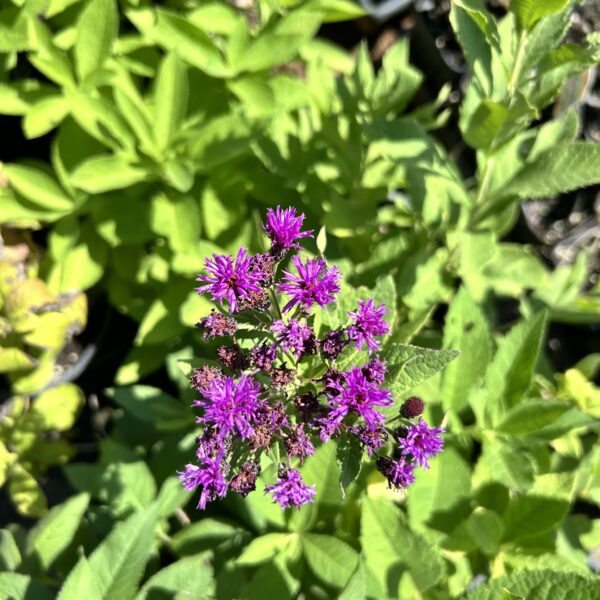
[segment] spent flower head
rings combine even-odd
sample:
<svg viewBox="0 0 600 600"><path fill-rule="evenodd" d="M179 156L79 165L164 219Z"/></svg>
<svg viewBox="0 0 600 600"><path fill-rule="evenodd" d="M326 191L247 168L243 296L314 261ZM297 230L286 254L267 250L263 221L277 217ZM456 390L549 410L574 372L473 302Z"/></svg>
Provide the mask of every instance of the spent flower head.
<svg viewBox="0 0 600 600"><path fill-rule="evenodd" d="M304 216L292 208L269 209L264 229L271 242L269 251L251 255L242 247L235 256L214 255L206 260L197 291L222 305L198 321L202 341L219 337L214 361L192 370L190 383L200 396L193 403L201 429L197 438L196 462L187 464L178 475L186 490L200 490L199 509L231 492L244 497L260 486L283 508L298 507L313 501L318 492L317 485L306 485L298 469L325 443L337 443L355 454L351 460L371 459L388 480L390 487L404 490L414 482L416 468L427 468L432 457L443 449L442 430L412 419L423 413L423 401L413 397L402 404L386 386L387 366L384 356L372 354L382 348L381 337L390 332L384 317L388 310L374 299L360 300L355 310L349 312L349 321L328 328L332 313L327 305L337 301L341 275L336 267L329 268L323 258L298 257L299 240L312 236L312 231L302 231ZM270 469L260 469L266 456L281 462L277 478ZM290 267L282 267L290 252ZM318 309L330 314L319 316Z"/></svg>

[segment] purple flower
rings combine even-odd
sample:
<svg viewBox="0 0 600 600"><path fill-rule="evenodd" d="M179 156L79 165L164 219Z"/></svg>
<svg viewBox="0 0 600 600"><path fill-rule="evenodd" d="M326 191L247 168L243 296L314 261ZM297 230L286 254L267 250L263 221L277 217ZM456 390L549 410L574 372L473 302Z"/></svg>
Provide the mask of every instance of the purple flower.
<svg viewBox="0 0 600 600"><path fill-rule="evenodd" d="M292 248L299 249L300 247L296 242L297 239L308 237L312 237L313 231L301 231L304 219L304 214L297 215L294 208L281 209L278 205L275 209L267 209L267 221L264 228L272 243L272 249L277 253L288 250Z"/></svg>
<svg viewBox="0 0 600 600"><path fill-rule="evenodd" d="M414 423L405 428L404 437L398 437L398 444L402 450L402 454L412 456L416 463L425 468L429 468L428 459L433 456L441 452L443 448L443 439L441 436L444 431L442 428L430 428L425 421L421 418L418 423Z"/></svg>
<svg viewBox="0 0 600 600"><path fill-rule="evenodd" d="M256 368L262 369L267 372L271 371L271 367L276 358L276 350L275 346L271 345L265 343L256 346L251 350L250 355L251 364Z"/></svg>
<svg viewBox="0 0 600 600"><path fill-rule="evenodd" d="M389 333L389 325L382 317L389 312L383 304L375 307L373 299L371 299L367 301L358 301L359 306L357 311L348 313L355 323L348 330L348 334L350 338L356 341L356 348L360 350L365 342L370 351L376 350L380 347L380 343L373 337Z"/></svg>
<svg viewBox="0 0 600 600"><path fill-rule="evenodd" d="M378 358L374 358L362 367L362 371L366 378L370 381L374 382L378 384L383 384L387 368L387 363L383 361Z"/></svg>
<svg viewBox="0 0 600 600"><path fill-rule="evenodd" d="M331 410L324 420L324 429L321 433L321 438L324 442L335 432L339 430L340 424L349 413L353 413L363 418L367 430L375 431L383 424L385 417L376 408L380 406L386 406L392 403L391 393L387 390L379 388L374 382L368 380L360 368L354 368L345 374L344 384L335 383L331 386L337 389L338 394L334 396L329 394Z"/></svg>
<svg viewBox="0 0 600 600"><path fill-rule="evenodd" d="M220 452L215 459L208 456L201 457L201 465L199 466L188 464L183 472L178 472L179 479L183 483L185 491L191 491L202 485L202 489L198 505L198 509L205 509L207 503L214 500L218 497L224 497L227 492L227 483L223 472L222 459L222 455Z"/></svg>
<svg viewBox="0 0 600 600"><path fill-rule="evenodd" d="M414 470L414 463L407 463L405 457L395 460L385 456L381 456L376 459L376 464L378 469L387 479L390 487L404 489L410 486L415 481Z"/></svg>
<svg viewBox="0 0 600 600"><path fill-rule="evenodd" d="M314 353L316 349L316 342L313 329L309 325L304 325L299 321L291 318L288 324L281 320L274 321L269 331L277 334L276 337L277 342L283 350L290 350L298 360L304 355Z"/></svg>
<svg viewBox="0 0 600 600"><path fill-rule="evenodd" d="M272 493L273 500L283 508L288 508L293 505L299 508L304 504L312 502L315 493L315 485L307 486L302 480L299 471L292 469L288 469L281 473L277 484L265 487L265 493Z"/></svg>
<svg viewBox="0 0 600 600"><path fill-rule="evenodd" d="M200 320L196 325L197 329L205 330L202 336L204 340L214 337L220 337L232 335L237 331L237 324L235 320L229 317L227 317L213 310L210 314Z"/></svg>
<svg viewBox="0 0 600 600"><path fill-rule="evenodd" d="M350 430L358 439L363 447L366 448L369 455L370 456L376 451L383 447L388 438L387 432L383 426L380 426L373 430L368 429L363 423L361 425L352 427Z"/></svg>
<svg viewBox="0 0 600 600"><path fill-rule="evenodd" d="M301 305L308 312L315 303L323 307L334 300L335 294L339 292L339 280L341 275L336 267L327 270L325 261L319 258L307 259L305 263L297 256L293 256L291 260L299 274L295 275L289 271L284 271L284 282L279 284L279 290L288 294L292 299L284 306L284 311L289 311L297 304Z"/></svg>
<svg viewBox="0 0 600 600"><path fill-rule="evenodd" d="M254 432L252 424L256 422L257 414L263 403L259 398L262 392L260 384L247 375L242 375L237 383L232 377L226 377L222 379L214 379L208 388L202 392L206 400L198 400L194 404L204 408L204 415L198 418L198 422L212 425L220 438L230 434L236 433L243 438L248 438Z"/></svg>
<svg viewBox="0 0 600 600"><path fill-rule="evenodd" d="M195 289L200 294L207 292L212 293L212 299L222 302L227 299L231 313L239 310L239 300L247 299L253 294L261 292L259 284L259 274L251 270L251 257L246 254L245 248L240 248L234 261L229 255L215 255L205 260L205 268L208 273L207 275L198 275L197 280L207 283Z"/></svg>

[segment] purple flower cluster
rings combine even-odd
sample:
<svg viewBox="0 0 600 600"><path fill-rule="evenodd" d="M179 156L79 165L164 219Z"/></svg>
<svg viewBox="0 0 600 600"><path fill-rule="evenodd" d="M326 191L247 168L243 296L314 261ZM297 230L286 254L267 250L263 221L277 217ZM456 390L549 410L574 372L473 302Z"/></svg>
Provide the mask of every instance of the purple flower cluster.
<svg viewBox="0 0 600 600"><path fill-rule="evenodd" d="M203 339L228 338L217 350L217 362L209 361L192 372L190 383L200 396L193 404L200 412L196 422L203 428L197 440L197 463L188 465L178 474L186 490L200 489L199 509L231 492L245 496L256 489L259 475L265 490L283 509L312 502L316 492L315 485L306 485L297 467L315 452L315 445L338 437L341 444L354 439L354 447L372 457L377 468L385 475L392 487L406 489L414 480L415 467L429 468L429 458L442 451L442 429L428 427L424 420L411 421L423 412L423 402L411 397L391 420L386 420L394 400L390 391L384 387L387 364L375 354L381 347L380 337L389 333L385 307L370 300L359 301L356 310L348 313L347 325L338 329L315 331L313 310L334 302L340 289L340 273L336 267L328 267L324 259L287 255L300 249L298 240L312 236L312 231L302 231L305 217L292 208L268 210L264 230L271 241L269 251L252 256L242 247L235 256L214 255L206 260L204 273L198 276L198 293L208 294L219 307L197 323ZM354 367L339 368L339 359L351 343L359 351L367 351ZM267 469L261 474L262 456L282 457L276 474ZM390 430L391 421L401 421Z"/></svg>

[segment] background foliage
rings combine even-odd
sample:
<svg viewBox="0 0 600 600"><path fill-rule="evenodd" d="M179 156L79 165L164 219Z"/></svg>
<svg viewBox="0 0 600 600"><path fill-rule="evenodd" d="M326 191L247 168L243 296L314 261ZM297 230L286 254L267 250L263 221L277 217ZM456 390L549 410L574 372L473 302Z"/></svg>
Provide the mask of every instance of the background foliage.
<svg viewBox="0 0 600 600"><path fill-rule="evenodd" d="M600 286L590 273L597 265L597 244L556 266L514 234L528 202L553 198L600 182L600 146L582 138L580 109L568 88L599 61L600 43L597 32L575 42L567 36L576 2L511 0L509 11L491 12L481 0L453 0L449 19L470 71L458 111L453 108L450 85L423 100L424 75L410 63L408 38L398 39L375 66L365 42L352 54L317 34L324 24L356 18L363 12L350 0L260 1L238 9L226 2L103 0L14 0L0 9L0 113L20 118L26 153L2 164L0 175L0 372L8 374L0 418L0 503L16 510L0 533L0 593L10 598L111 598L399 598L496 597L504 591L531 598L597 598L600 537L599 354L573 357L557 372L548 344L548 328L575 323L585 347L600 323ZM383 352L399 368L394 395L420 394L427 402L431 422L447 421L446 450L404 498L388 491L381 476L365 467L342 499L336 450L330 444L305 462L304 479L319 486L318 505L283 513L258 492L245 500L229 499L199 515L174 477L195 442L185 359L214 353L211 344L200 344L192 326L211 306L193 292L193 279L207 255L245 247L261 250L260 217L275 203L298 207L318 234L315 245L350 278L331 324L367 292L395 308L394 344ZM87 307L84 292L91 298L91 332L84 352L73 337L85 327ZM443 139L448 129L464 141L466 159L454 156ZM462 354L447 365L445 350L457 348Z"/></svg>

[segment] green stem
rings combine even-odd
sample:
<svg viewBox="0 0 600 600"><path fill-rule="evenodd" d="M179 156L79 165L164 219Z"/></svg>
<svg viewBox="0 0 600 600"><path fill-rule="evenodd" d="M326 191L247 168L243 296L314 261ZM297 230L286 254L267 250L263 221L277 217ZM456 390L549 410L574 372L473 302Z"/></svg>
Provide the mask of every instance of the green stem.
<svg viewBox="0 0 600 600"><path fill-rule="evenodd" d="M509 100L512 100L515 91L520 78L524 60L526 55L525 51L527 43L527 34L524 30L520 35L514 64L508 86Z"/></svg>

